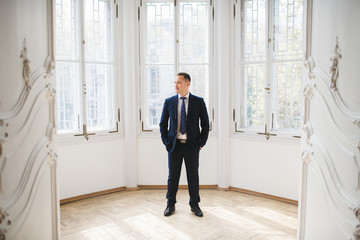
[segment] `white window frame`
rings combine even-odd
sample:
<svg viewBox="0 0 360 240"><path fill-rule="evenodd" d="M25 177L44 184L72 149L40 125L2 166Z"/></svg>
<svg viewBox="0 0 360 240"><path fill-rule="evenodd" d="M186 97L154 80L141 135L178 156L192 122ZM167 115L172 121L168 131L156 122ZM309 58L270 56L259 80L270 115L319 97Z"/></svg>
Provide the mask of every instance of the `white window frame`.
<svg viewBox="0 0 360 240"><path fill-rule="evenodd" d="M146 126L144 122L147 115L147 86L145 75L145 57L143 43L145 39L142 33L145 32L146 23L145 19L146 19L145 11L142 7L146 4L147 0L139 0L139 4L138 9L140 53L139 54L139 91L140 95L139 102L139 130L141 134L149 135L159 134L159 126L151 128ZM192 0L188 2L206 2L209 4L208 15L209 33L208 31L209 38L208 63L209 89L208 96L210 97L206 100L210 123L210 131L214 131L213 125L214 119L213 87L214 75L214 0ZM173 3L175 7L174 12L174 20L175 24L174 29L175 36L174 37L174 46L176 52L174 56L175 69L173 79L169 79L169 81L175 81L175 74L179 72L180 65L179 60L180 51L179 48L179 21L180 1L187 2L184 0L149 0L149 2L168 2ZM198 97L204 97L203 95ZM175 93L171 96L175 95Z"/></svg>
<svg viewBox="0 0 360 240"><path fill-rule="evenodd" d="M93 131L89 132L86 128L86 111L83 106L86 104L86 94L84 94L86 84L86 79L82 76L85 70L84 66L85 62L84 55L84 47L82 43L80 43L81 52L80 53L81 57L80 62L81 67L80 72L80 79L78 80L82 86L82 101L80 101L81 109L80 113L83 115L83 120L78 124L83 124L82 132L73 132L57 133L57 137L59 144L68 144L85 142L89 140L93 141L106 140L113 138L118 138L122 131L121 119L122 119L121 113L120 92L121 84L119 80L122 68L121 67L121 57L122 48L121 50L122 43L121 39L122 29L120 15L122 7L122 3L121 0L108 0L111 8L113 39L113 71L114 103L114 119L115 125L110 129ZM80 0L79 5L79 10L80 14L79 19L80 29L82 33L79 33L81 42L83 38L84 24L83 13L84 9L83 4L84 0ZM56 13L56 0L54 0L54 10ZM56 19L53 20L55 30L56 28ZM56 18L56 14L54 14L55 18Z"/></svg>
<svg viewBox="0 0 360 240"><path fill-rule="evenodd" d="M242 10L241 8L243 0L234 0L232 5L233 15L233 25L234 29L232 38L234 42L233 43L234 50L233 53L234 74L233 87L233 107L232 111L233 129L233 136L241 136L253 138L266 138L266 140L275 137L282 139L294 140L298 141L301 137L300 135L301 129L293 130L273 130L272 127L273 121L272 116L272 95L274 92L272 84L271 67L268 67L272 64L271 55L272 53L271 48L272 42L267 44L266 76L266 88L271 89L265 95L265 125L263 129L252 127L240 127L241 112L246 105L243 98L238 94L235 93L235 89L241 89L242 92L245 87L244 84L244 79L241 79L241 69L240 65L241 53L241 18ZM267 30L266 34L269 39L273 39L273 32L271 31L273 24L273 0L266 0L267 11L266 16ZM303 64L304 62L304 55L306 51L306 31L306 0L303 0L303 44ZM304 71L303 71L302 78L304 78ZM302 87L298 90L302 91ZM301 113L303 107L301 105Z"/></svg>

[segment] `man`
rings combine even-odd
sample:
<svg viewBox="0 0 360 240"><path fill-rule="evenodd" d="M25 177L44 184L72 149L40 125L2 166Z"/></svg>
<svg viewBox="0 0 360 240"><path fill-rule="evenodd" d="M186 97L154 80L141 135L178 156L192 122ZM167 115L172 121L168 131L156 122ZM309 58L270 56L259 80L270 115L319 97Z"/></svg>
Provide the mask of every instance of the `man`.
<svg viewBox="0 0 360 240"><path fill-rule="evenodd" d="M176 195L178 188L179 181L183 159L185 163L190 198L189 203L192 211L197 216L202 217L203 215L198 203L200 202L199 191L199 177L198 173L199 161L199 152L205 144L207 140L209 132L209 122L208 115L205 103L203 99L189 93L189 88L191 81L190 75L182 72L176 75L175 84L175 88L177 95L166 99L164 105L160 122L160 128L161 138L168 152L168 166L169 170L167 196L167 206L164 212L164 216L169 216L175 211ZM201 131L199 127L199 121L200 119Z"/></svg>

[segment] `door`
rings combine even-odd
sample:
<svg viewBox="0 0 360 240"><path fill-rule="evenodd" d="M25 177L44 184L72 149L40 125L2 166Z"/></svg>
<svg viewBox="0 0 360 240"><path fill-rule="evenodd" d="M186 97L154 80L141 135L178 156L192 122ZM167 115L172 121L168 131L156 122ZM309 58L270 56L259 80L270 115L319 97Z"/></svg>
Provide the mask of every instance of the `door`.
<svg viewBox="0 0 360 240"><path fill-rule="evenodd" d="M56 154L54 150L54 138L55 124L54 111L55 89L52 29L52 0L6 0L0 2L0 239L36 239L41 240L58 239L58 205L56 183Z"/></svg>
<svg viewBox="0 0 360 240"><path fill-rule="evenodd" d="M299 208L299 239L313 240L324 239L330 240L351 239L360 239L360 98L360 29L358 25L360 21L360 1L352 0L341 1L333 0L310 0L307 6L308 11L307 40L310 47L306 54L306 79L304 85L304 105L302 147L302 179L301 198Z"/></svg>

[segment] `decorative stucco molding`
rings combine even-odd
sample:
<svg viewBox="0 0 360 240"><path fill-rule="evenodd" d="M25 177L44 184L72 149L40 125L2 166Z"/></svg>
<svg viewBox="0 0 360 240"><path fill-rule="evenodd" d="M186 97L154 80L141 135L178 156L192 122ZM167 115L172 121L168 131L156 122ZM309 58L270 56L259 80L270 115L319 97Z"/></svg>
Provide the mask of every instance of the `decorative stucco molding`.
<svg viewBox="0 0 360 240"><path fill-rule="evenodd" d="M48 78L52 76L53 75L52 71L55 69L56 63L55 65L55 60L49 56L48 55L45 61L46 74L45 77Z"/></svg>
<svg viewBox="0 0 360 240"><path fill-rule="evenodd" d="M340 59L342 58L341 51L339 44L338 36L336 36L335 43L335 45L333 53L334 54L332 58L330 58L330 61L332 61L332 66L330 67L331 79L331 83L330 88L336 90L336 82L339 76L339 70L338 66L339 60Z"/></svg>
<svg viewBox="0 0 360 240"><path fill-rule="evenodd" d="M20 57L23 59L23 66L22 75L25 82L27 86L27 89L30 90L31 88L30 79L31 81L31 76L30 61L27 55L26 39L24 37L23 44L23 48L22 48Z"/></svg>
<svg viewBox="0 0 360 240"><path fill-rule="evenodd" d="M315 67L315 63L314 59L310 56L305 60L304 65L307 68L308 72L308 77L310 80L314 78L314 76L313 71Z"/></svg>
<svg viewBox="0 0 360 240"><path fill-rule="evenodd" d="M314 83L310 83L306 85L303 91L303 93L306 99L310 100L312 97L314 93L314 88L316 88L316 84Z"/></svg>
<svg viewBox="0 0 360 240"><path fill-rule="evenodd" d="M12 223L10 219L8 218L9 214L4 209L0 207L0 239L2 240L6 240L6 235L5 235L8 231L8 229L11 225Z"/></svg>

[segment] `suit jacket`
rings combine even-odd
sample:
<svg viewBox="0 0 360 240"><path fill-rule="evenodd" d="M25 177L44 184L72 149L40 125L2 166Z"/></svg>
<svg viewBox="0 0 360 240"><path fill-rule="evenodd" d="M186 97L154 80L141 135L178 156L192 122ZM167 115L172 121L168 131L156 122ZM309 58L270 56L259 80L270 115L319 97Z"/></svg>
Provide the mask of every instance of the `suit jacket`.
<svg viewBox="0 0 360 240"><path fill-rule="evenodd" d="M195 150L198 150L205 145L208 137L209 131L209 120L207 111L204 99L191 94L189 94L188 109L186 123L187 141L191 148ZM172 152L175 146L177 133L178 101L178 95L174 96L166 99L164 104L160 122L160 128L161 138L168 152ZM199 119L200 121L201 131L199 125Z"/></svg>

